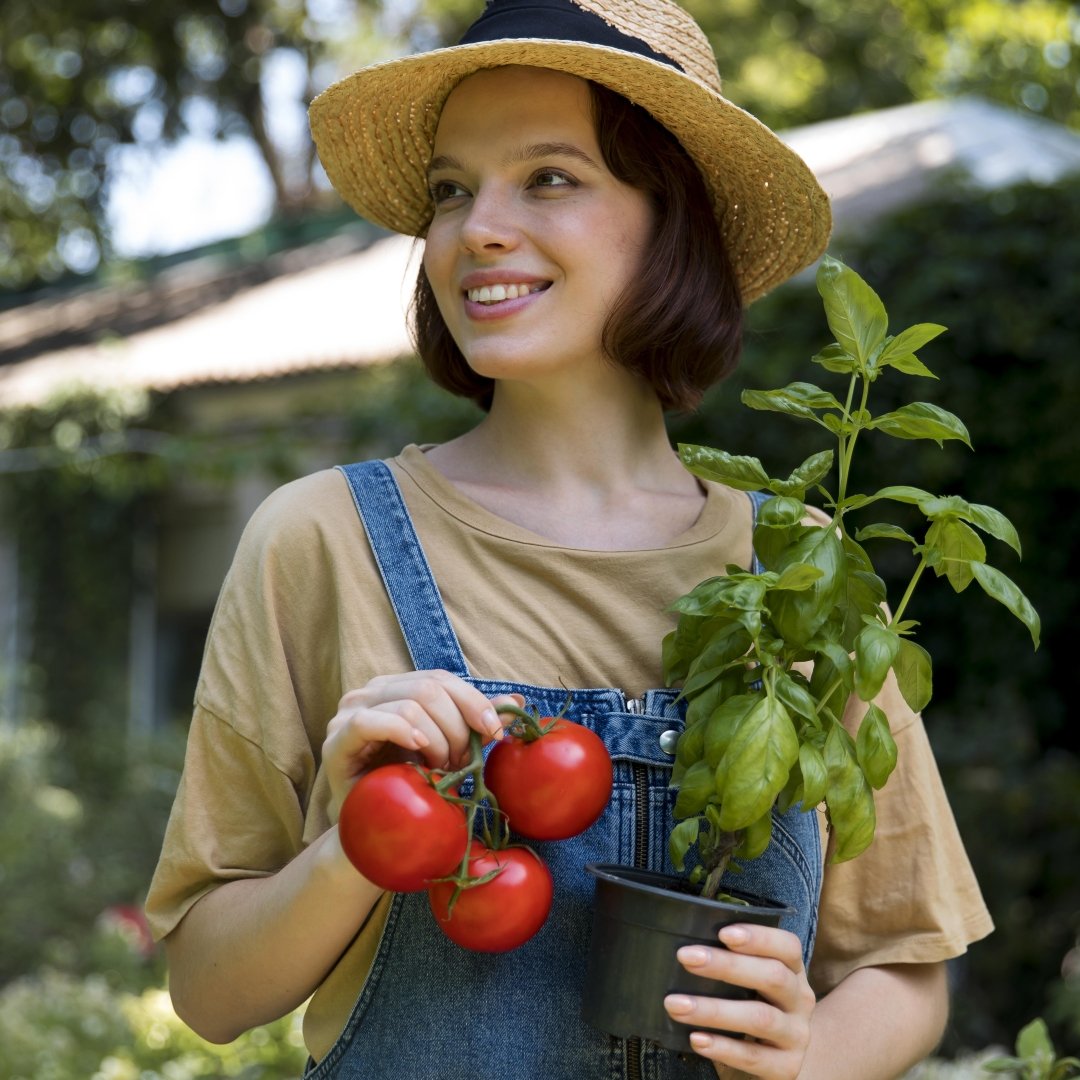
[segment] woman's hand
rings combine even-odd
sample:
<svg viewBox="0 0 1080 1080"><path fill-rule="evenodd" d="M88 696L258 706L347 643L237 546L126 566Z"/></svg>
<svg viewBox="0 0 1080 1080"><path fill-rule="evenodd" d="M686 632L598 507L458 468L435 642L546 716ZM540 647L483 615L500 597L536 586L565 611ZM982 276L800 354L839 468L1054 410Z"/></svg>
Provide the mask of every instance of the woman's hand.
<svg viewBox="0 0 1080 1080"><path fill-rule="evenodd" d="M720 930L720 940L726 948L687 946L679 950L678 959L692 973L756 991L761 1000L734 1001L706 996L669 995L664 1001L668 1012L675 1020L699 1029L690 1036L694 1051L713 1062L720 1077L750 1076L764 1080L794 1080L799 1076L810 1039L810 1021L816 998L808 983L798 937L784 930L740 923ZM708 1029L742 1033L750 1038L737 1040Z"/></svg>
<svg viewBox="0 0 1080 1080"><path fill-rule="evenodd" d="M505 702L524 705L519 695L506 695L489 699L461 678L446 671L434 670L375 677L362 688L351 690L341 698L336 715L329 722L323 748L323 761L331 791L330 809L331 821L336 821L343 799L359 775L377 765L400 760L421 760L433 768L458 767L468 759L470 731L481 733L485 742L502 737L504 723L510 723L513 716L500 717L495 707Z"/></svg>

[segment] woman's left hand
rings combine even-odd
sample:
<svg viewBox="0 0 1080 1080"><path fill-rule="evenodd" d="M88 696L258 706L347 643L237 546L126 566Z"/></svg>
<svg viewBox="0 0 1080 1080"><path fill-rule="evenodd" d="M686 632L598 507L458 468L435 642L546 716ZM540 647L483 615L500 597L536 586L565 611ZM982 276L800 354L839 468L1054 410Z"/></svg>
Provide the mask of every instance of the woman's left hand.
<svg viewBox="0 0 1080 1080"><path fill-rule="evenodd" d="M690 1036L695 1052L712 1061L721 1077L745 1075L763 1080L795 1080L799 1075L810 1039L810 1022L816 1000L804 969L801 944L796 934L765 926L738 924L722 928L719 938L726 948L687 946L680 949L677 958L692 973L756 991L761 1000L734 1001L706 996L670 995L664 1001L668 1012L675 1020L699 1029ZM745 1034L744 1040L725 1036L714 1029Z"/></svg>

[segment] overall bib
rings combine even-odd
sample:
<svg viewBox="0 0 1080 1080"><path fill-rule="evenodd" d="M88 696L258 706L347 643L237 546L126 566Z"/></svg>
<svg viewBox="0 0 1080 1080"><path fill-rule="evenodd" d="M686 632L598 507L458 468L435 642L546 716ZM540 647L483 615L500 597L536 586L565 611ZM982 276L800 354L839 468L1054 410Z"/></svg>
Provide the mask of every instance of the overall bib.
<svg viewBox="0 0 1080 1080"><path fill-rule="evenodd" d="M395 894L371 969L340 1038L318 1065L309 1064L305 1080L596 1080L689 1078L716 1079L712 1064L692 1054L679 1054L641 1040L613 1038L587 1025L578 1015L592 921L593 880L583 869L588 862L640 865L671 873L667 839L676 794L669 787L674 737L684 725L676 690L658 689L630 701L618 688L575 689L566 716L599 734L613 757L613 795L600 820L579 836L559 842L530 842L552 872L555 890L552 911L543 928L522 947L504 954L472 953L450 942L436 926L425 893ZM519 693L544 716L562 709L568 690L471 677L393 474L381 461L342 466L417 671L444 668L489 695ZM766 852L731 880L729 887L766 894L794 908L797 914L781 925L799 935L808 966L815 936L822 863L817 814L794 810L774 816L773 839Z"/></svg>

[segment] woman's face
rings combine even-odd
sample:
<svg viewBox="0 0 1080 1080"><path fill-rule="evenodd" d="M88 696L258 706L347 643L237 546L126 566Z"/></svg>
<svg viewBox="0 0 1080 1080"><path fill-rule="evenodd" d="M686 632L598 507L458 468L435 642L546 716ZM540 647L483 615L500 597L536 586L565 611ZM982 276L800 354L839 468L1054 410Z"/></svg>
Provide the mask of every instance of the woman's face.
<svg viewBox="0 0 1080 1080"><path fill-rule="evenodd" d="M424 265L442 316L471 368L485 377L531 381L557 374L581 374L583 364L605 365L600 337L613 303L642 267L655 217L645 195L616 179L605 166L594 129L588 84L582 79L545 69L512 67L484 70L464 80L449 96L438 126L429 178L435 210L425 245Z"/></svg>

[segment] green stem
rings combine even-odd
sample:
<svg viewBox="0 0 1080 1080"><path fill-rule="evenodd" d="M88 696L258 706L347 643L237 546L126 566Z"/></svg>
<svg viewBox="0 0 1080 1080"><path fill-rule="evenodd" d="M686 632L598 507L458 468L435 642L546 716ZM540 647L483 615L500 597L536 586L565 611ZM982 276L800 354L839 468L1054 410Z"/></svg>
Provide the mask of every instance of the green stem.
<svg viewBox="0 0 1080 1080"><path fill-rule="evenodd" d="M889 628L899 622L914 592L916 586L922 574L928 565L924 555L915 570L902 598L889 623Z"/></svg>

